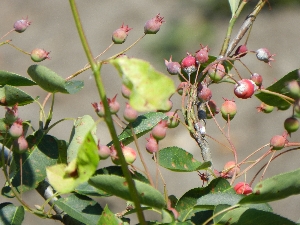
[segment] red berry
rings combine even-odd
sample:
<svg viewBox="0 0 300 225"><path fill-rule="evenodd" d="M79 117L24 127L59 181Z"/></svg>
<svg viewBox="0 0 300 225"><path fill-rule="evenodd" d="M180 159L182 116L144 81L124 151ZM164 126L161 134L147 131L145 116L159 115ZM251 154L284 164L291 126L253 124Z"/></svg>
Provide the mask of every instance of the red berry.
<svg viewBox="0 0 300 225"><path fill-rule="evenodd" d="M246 55L248 50L246 45L240 45L236 50L234 55L238 57L238 58L242 57Z"/></svg>
<svg viewBox="0 0 300 225"><path fill-rule="evenodd" d="M157 14L156 17L153 18L149 20L145 23L144 29L144 33L147 34L156 34L160 29L160 27L164 21L163 20L164 17L161 17L160 14Z"/></svg>
<svg viewBox="0 0 300 225"><path fill-rule="evenodd" d="M104 145L100 145L100 139L98 142L98 153L100 157L100 159L106 159L110 156L111 152L110 148L108 146Z"/></svg>
<svg viewBox="0 0 300 225"><path fill-rule="evenodd" d="M201 44L201 49L197 51L195 57L196 59L199 64L207 62L209 58L208 54L209 48L208 50L208 46L203 47L201 43L200 46Z"/></svg>
<svg viewBox="0 0 300 225"><path fill-rule="evenodd" d="M138 116L138 112L131 107L129 103L126 103L126 104L123 116L124 116L124 118L126 121L131 122L135 121Z"/></svg>
<svg viewBox="0 0 300 225"><path fill-rule="evenodd" d="M258 113L259 112L270 113L273 111L274 107L266 104L262 102L260 106L258 107L257 108Z"/></svg>
<svg viewBox="0 0 300 225"><path fill-rule="evenodd" d="M35 62L40 62L46 59L50 59L50 57L48 55L51 53L49 52L48 52L43 49L35 48L37 49L33 49L30 55L31 55L31 59Z"/></svg>
<svg viewBox="0 0 300 225"><path fill-rule="evenodd" d="M221 64L214 64L213 66L209 68L208 73L208 74L212 81L217 82L221 81L225 75L225 69L223 65Z"/></svg>
<svg viewBox="0 0 300 225"><path fill-rule="evenodd" d="M181 62L181 66L184 71L189 75L197 70L197 65L198 67L196 60L196 58L190 54L188 52L187 55Z"/></svg>
<svg viewBox="0 0 300 225"><path fill-rule="evenodd" d="M17 138L21 136L23 133L23 129L22 120L18 118L11 126L9 129L9 133L13 138Z"/></svg>
<svg viewBox="0 0 300 225"><path fill-rule="evenodd" d="M146 146L146 150L150 153L153 153L158 151L159 149L158 143L156 139L153 137L151 133L150 132L150 137L145 139L147 140Z"/></svg>
<svg viewBox="0 0 300 225"><path fill-rule="evenodd" d="M254 94L255 88L255 83L252 81L248 79L243 79L239 81L238 82L235 86L234 91L235 95L239 98L245 99L249 98Z"/></svg>
<svg viewBox="0 0 300 225"><path fill-rule="evenodd" d="M270 146L271 146L273 150L280 150L285 146L286 142L287 141L285 137L281 135L276 135L272 137L270 141Z"/></svg>
<svg viewBox="0 0 300 225"><path fill-rule="evenodd" d="M163 140L161 139L165 138L167 129L167 122L166 120L162 120L152 129L152 133L151 131L153 137L157 140Z"/></svg>
<svg viewBox="0 0 300 225"><path fill-rule="evenodd" d="M120 44L124 43L127 37L129 32L132 28L129 28L128 25L124 26L124 22L121 27L113 32L112 37L112 41L116 44Z"/></svg>
<svg viewBox="0 0 300 225"><path fill-rule="evenodd" d="M229 119L232 120L236 114L237 113L237 109L236 104L234 101L228 100L224 100L226 101L222 104L221 109L222 116L227 122L228 118L228 114L229 115Z"/></svg>
<svg viewBox="0 0 300 225"><path fill-rule="evenodd" d="M5 116L5 122L10 125L17 120L18 116L18 104L15 104L11 109L7 107L4 108L6 109Z"/></svg>
<svg viewBox="0 0 300 225"><path fill-rule="evenodd" d="M263 80L262 76L261 75L257 73L253 73L250 78L258 87L261 87Z"/></svg>
<svg viewBox="0 0 300 225"><path fill-rule="evenodd" d="M211 113L210 112L208 108L207 106L206 108L206 117L207 119L211 119L212 117L213 116L214 116L219 113L220 109L217 106L214 100L209 100L211 101L207 101L209 102L207 103L211 111ZM213 115L211 115L212 112Z"/></svg>
<svg viewBox="0 0 300 225"><path fill-rule="evenodd" d="M225 178L232 178L234 174L235 170L237 175L240 171L240 169L237 165L237 167L234 166L236 165L234 161L231 161L227 162L224 166L224 170L222 172L221 176Z"/></svg>
<svg viewBox="0 0 300 225"><path fill-rule="evenodd" d="M169 117L167 123L168 128L174 128L178 126L180 122L179 120L179 116L178 113L174 112L168 112L165 114Z"/></svg>
<svg viewBox="0 0 300 225"><path fill-rule="evenodd" d="M284 122L284 126L287 131L289 134L298 130L299 128L299 121L294 117L291 117L287 118Z"/></svg>
<svg viewBox="0 0 300 225"><path fill-rule="evenodd" d="M123 84L122 85L122 89L121 90L123 97L129 99L131 92L132 91Z"/></svg>
<svg viewBox="0 0 300 225"><path fill-rule="evenodd" d="M199 101L204 102L208 101L210 100L212 96L212 92L211 91L206 85L201 85L201 83L198 87L198 97Z"/></svg>
<svg viewBox="0 0 300 225"><path fill-rule="evenodd" d="M27 18L26 19L22 19L15 22L14 25L14 29L16 32L20 33L24 32L31 23L31 22L28 21Z"/></svg>
<svg viewBox="0 0 300 225"><path fill-rule="evenodd" d="M168 70L169 74L174 75L176 75L180 73L181 69L181 67L179 63L177 62L172 62L172 56L171 56L169 61L165 60L165 64L167 68L167 72Z"/></svg>
<svg viewBox="0 0 300 225"><path fill-rule="evenodd" d="M247 195L252 193L252 189L249 184L248 184L244 182L240 182L238 183L234 186L234 190L235 190L237 194L242 194Z"/></svg>
<svg viewBox="0 0 300 225"><path fill-rule="evenodd" d="M24 136L22 134L16 141L15 139L13 146L14 144L14 146L13 150L18 153L23 153L28 150L28 143Z"/></svg>
<svg viewBox="0 0 300 225"><path fill-rule="evenodd" d="M256 56L258 60L263 61L266 63L268 63L271 67L270 61L274 61L275 60L271 57L275 56L275 54L271 54L268 49L264 48L261 48L256 51Z"/></svg>
<svg viewBox="0 0 300 225"><path fill-rule="evenodd" d="M119 110L120 109L120 105L116 100L117 94L111 99L107 98L107 99L109 106L110 111L112 114L116 114Z"/></svg>

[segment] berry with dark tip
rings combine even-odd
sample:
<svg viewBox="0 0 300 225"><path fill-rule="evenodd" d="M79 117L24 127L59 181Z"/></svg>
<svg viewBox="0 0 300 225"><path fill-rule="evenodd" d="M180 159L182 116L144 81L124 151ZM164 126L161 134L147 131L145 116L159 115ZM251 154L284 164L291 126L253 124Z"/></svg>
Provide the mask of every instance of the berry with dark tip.
<svg viewBox="0 0 300 225"><path fill-rule="evenodd" d="M271 57L275 56L275 54L271 54L268 49L264 48L261 48L256 51L256 55L257 59L264 62L269 64L269 66L271 66L270 62L275 60Z"/></svg>
<svg viewBox="0 0 300 225"><path fill-rule="evenodd" d="M26 19L22 19L15 22L13 28L14 26L14 30L19 33L20 33L24 32L31 23L30 20L29 22L27 17Z"/></svg>
<svg viewBox="0 0 300 225"><path fill-rule="evenodd" d="M124 43L127 37L129 32L132 28L129 28L128 25L124 26L124 22L121 27L113 32L112 37L112 41L116 44L120 44Z"/></svg>
<svg viewBox="0 0 300 225"><path fill-rule="evenodd" d="M218 64L214 64L213 66L209 68L208 73L208 74L212 81L216 82L216 83L222 80L225 75L225 69L223 65L219 63Z"/></svg>
<svg viewBox="0 0 300 225"><path fill-rule="evenodd" d="M144 33L147 34L155 34L159 31L161 26L164 21L163 20L164 17L161 17L160 14L157 14L156 17L153 18L147 21L144 26Z"/></svg>
<svg viewBox="0 0 300 225"><path fill-rule="evenodd" d="M173 62L172 60L172 56L171 56L169 61L168 62L165 58L165 64L167 68L167 71L170 72L168 73L172 75L176 75L180 74L181 68L180 64L177 62Z"/></svg>
<svg viewBox="0 0 300 225"><path fill-rule="evenodd" d="M246 45L240 45L236 50L234 55L238 57L238 58L242 57L246 55L248 50Z"/></svg>
<svg viewBox="0 0 300 225"><path fill-rule="evenodd" d="M234 101L225 99L225 101L222 105L221 107L221 111L222 117L227 121L228 119L228 115L229 117L229 119L232 120L236 114L237 113L237 109L236 104Z"/></svg>
<svg viewBox="0 0 300 225"><path fill-rule="evenodd" d="M51 53L49 52L48 52L43 49L35 48L37 49L33 49L30 55L32 60L35 62L40 62L46 59L50 59L50 57L48 55Z"/></svg>

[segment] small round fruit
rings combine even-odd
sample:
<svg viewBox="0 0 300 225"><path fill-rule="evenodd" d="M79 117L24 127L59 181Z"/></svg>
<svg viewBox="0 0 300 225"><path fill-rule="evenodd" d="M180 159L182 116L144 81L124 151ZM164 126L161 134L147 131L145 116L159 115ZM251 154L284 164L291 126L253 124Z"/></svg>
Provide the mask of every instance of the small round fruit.
<svg viewBox="0 0 300 225"><path fill-rule="evenodd" d="M23 133L23 129L22 120L18 118L11 126L9 129L9 133L13 138L17 138L21 136Z"/></svg>
<svg viewBox="0 0 300 225"><path fill-rule="evenodd" d="M14 146L13 150L18 153L20 154L23 153L28 150L28 143L24 136L23 135L21 136L16 140L14 142L13 146Z"/></svg>
<svg viewBox="0 0 300 225"><path fill-rule="evenodd" d="M181 65L177 62L173 62L172 60L172 56L171 56L169 61L165 60L165 64L167 68L167 72L168 70L169 74L173 75L176 75L180 74L181 70Z"/></svg>
<svg viewBox="0 0 300 225"><path fill-rule="evenodd" d="M50 59L49 54L51 53L49 52L48 52L43 49L35 48L37 49L33 49L30 55L32 60L35 62L40 62L46 59Z"/></svg>
<svg viewBox="0 0 300 225"><path fill-rule="evenodd" d="M126 103L126 104L123 116L126 121L131 122L135 121L138 116L138 112L131 107L129 103Z"/></svg>
<svg viewBox="0 0 300 225"><path fill-rule="evenodd" d="M284 126L287 131L289 134L298 130L299 128L299 123L298 119L297 119L294 117L291 117L287 118L284 122Z"/></svg>
<svg viewBox="0 0 300 225"><path fill-rule="evenodd" d="M182 59L181 64L181 68L189 75L196 71L198 66L197 61L196 63L196 58L190 54L188 52L186 57Z"/></svg>
<svg viewBox="0 0 300 225"><path fill-rule="evenodd" d="M228 119L228 115L229 117L229 119L232 120L236 114L237 113L237 109L236 104L234 101L228 100L224 100L226 101L222 104L221 108L221 112L222 116L227 122Z"/></svg>
<svg viewBox="0 0 300 225"><path fill-rule="evenodd" d="M246 45L240 45L236 50L234 55L240 57L238 58L245 56L246 55L248 50Z"/></svg>
<svg viewBox="0 0 300 225"><path fill-rule="evenodd" d="M167 129L167 122L166 120L162 120L153 128L151 133L153 137L157 140L161 140L165 138Z"/></svg>
<svg viewBox="0 0 300 225"><path fill-rule="evenodd" d="M129 99L131 92L132 91L123 84L122 85L121 90L123 97Z"/></svg>
<svg viewBox="0 0 300 225"><path fill-rule="evenodd" d="M224 170L222 171L224 171L222 176L225 176L227 178L232 178L234 174L235 170L237 175L240 171L240 169L237 165L237 167L234 166L236 165L234 161L230 161L228 162L224 165Z"/></svg>
<svg viewBox="0 0 300 225"><path fill-rule="evenodd" d="M208 74L212 81L216 82L216 83L222 80L225 75L225 69L223 65L219 63L218 64L214 64L210 69L209 67Z"/></svg>
<svg viewBox="0 0 300 225"><path fill-rule="evenodd" d="M209 58L208 51L209 51L208 46L203 47L201 43L200 46L201 44L201 49L197 51L195 57L198 63L202 64L203 63L207 62Z"/></svg>
<svg viewBox="0 0 300 225"><path fill-rule="evenodd" d="M111 155L111 151L109 147L105 145L100 145L100 141L98 141L98 147L97 145L98 149L98 153L100 157L100 159L106 159Z"/></svg>
<svg viewBox="0 0 300 225"><path fill-rule="evenodd" d="M27 17L26 19L22 19L15 22L14 25L14 30L19 33L20 33L24 32L31 23L31 22L27 20Z"/></svg>
<svg viewBox="0 0 300 225"><path fill-rule="evenodd" d="M264 62L269 64L269 66L271 66L270 62L275 60L271 57L275 56L275 54L271 54L268 49L264 48L261 48L256 51L256 55L257 59Z"/></svg>
<svg viewBox="0 0 300 225"><path fill-rule="evenodd" d="M237 183L234 187L234 191L235 190L237 194L242 194L247 195L252 193L252 189L250 185L248 183L242 182Z"/></svg>
<svg viewBox="0 0 300 225"><path fill-rule="evenodd" d="M256 107L258 112L271 113L273 111L274 107L266 104L265 104L263 101L259 107Z"/></svg>
<svg viewBox="0 0 300 225"><path fill-rule="evenodd" d="M261 87L263 80L262 76L261 75L257 73L253 73L250 78L258 87Z"/></svg>
<svg viewBox="0 0 300 225"><path fill-rule="evenodd" d="M122 149L122 150L126 163L130 165L135 161L137 156L136 152L133 148L126 146L125 145Z"/></svg>
<svg viewBox="0 0 300 225"><path fill-rule="evenodd" d="M270 146L271 146L273 150L281 150L283 147L284 149L284 147L286 143L286 138L281 135L276 135L272 137L270 141Z"/></svg>
<svg viewBox="0 0 300 225"><path fill-rule="evenodd" d="M168 112L165 114L169 117L167 123L168 128L174 128L178 126L180 122L179 120L179 116L178 113L174 112Z"/></svg>
<svg viewBox="0 0 300 225"><path fill-rule="evenodd" d="M245 99L249 98L254 94L255 88L255 83L251 80L247 79L243 79L239 81L238 82L235 86L234 90L234 94L239 98Z"/></svg>
<svg viewBox="0 0 300 225"><path fill-rule="evenodd" d="M120 109L120 105L119 102L116 101L117 93L112 99L108 98L107 99L109 106L110 111L112 114L116 114L119 110Z"/></svg>
<svg viewBox="0 0 300 225"><path fill-rule="evenodd" d="M161 26L163 22L166 22L162 20L165 18L163 17L161 17L160 14L157 14L156 17L153 18L147 21L144 26L144 33L147 34L155 34L159 31Z"/></svg>
<svg viewBox="0 0 300 225"><path fill-rule="evenodd" d="M199 91L198 89L198 97L199 101L204 102L205 102L209 101L212 97L212 93L210 89L205 85L201 85L202 87L201 86Z"/></svg>
<svg viewBox="0 0 300 225"><path fill-rule="evenodd" d="M127 24L125 27L123 23L122 26L118 29L113 32L112 37L112 41L116 44L120 44L124 43L127 37L129 32L132 28L129 28Z"/></svg>
<svg viewBox="0 0 300 225"><path fill-rule="evenodd" d="M159 149L158 143L156 139L153 137L151 133L150 134L150 138L146 138L147 141L146 146L146 150L150 153L154 153L158 151Z"/></svg>

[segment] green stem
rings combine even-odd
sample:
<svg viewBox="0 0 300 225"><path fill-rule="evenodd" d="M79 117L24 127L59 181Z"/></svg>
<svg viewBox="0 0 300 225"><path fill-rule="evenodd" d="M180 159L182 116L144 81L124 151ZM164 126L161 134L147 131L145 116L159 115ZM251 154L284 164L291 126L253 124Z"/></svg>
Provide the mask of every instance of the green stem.
<svg viewBox="0 0 300 225"><path fill-rule="evenodd" d="M229 43L233 27L236 21L236 20L240 14L245 5L246 5L247 1L242 1L237 10L232 17L229 23L228 29L227 30L226 37L225 37L221 52L220 51L220 55L224 56L227 50Z"/></svg>
<svg viewBox="0 0 300 225"><path fill-rule="evenodd" d="M98 91L102 102L104 107L105 113L104 119L106 123L113 141L116 150L121 163L122 171L127 181L131 197L134 203L139 221L141 225L146 225L145 218L142 210L138 193L131 175L126 163L120 144L113 122L111 114L109 110L109 106L108 104L104 87L100 73L101 65L103 64L97 64L94 59L91 53L90 49L83 31L76 5L75 0L69 0L69 1L74 19L81 41L83 47L94 75Z"/></svg>
<svg viewBox="0 0 300 225"><path fill-rule="evenodd" d="M52 94L52 99L51 106L49 112L48 117L45 124L44 129L44 130L48 129L48 127L52 119L53 114L54 102L55 97L55 93Z"/></svg>

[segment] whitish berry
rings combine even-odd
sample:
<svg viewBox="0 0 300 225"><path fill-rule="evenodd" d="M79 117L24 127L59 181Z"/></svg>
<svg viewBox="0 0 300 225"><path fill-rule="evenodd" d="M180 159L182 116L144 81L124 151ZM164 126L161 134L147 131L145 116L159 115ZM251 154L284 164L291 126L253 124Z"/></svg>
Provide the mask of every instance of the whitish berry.
<svg viewBox="0 0 300 225"><path fill-rule="evenodd" d="M252 189L250 185L248 183L242 182L237 183L234 187L234 191L235 190L237 194L242 194L247 195L252 193Z"/></svg>
<svg viewBox="0 0 300 225"><path fill-rule="evenodd" d="M251 80L247 79L243 79L239 81L238 82L235 86L234 90L234 94L239 98L245 99L249 98L254 94L255 88L255 83Z"/></svg>
<svg viewBox="0 0 300 225"><path fill-rule="evenodd" d="M32 60L35 62L40 62L46 59L50 59L50 57L48 55L51 53L49 52L48 52L43 49L35 48L37 49L33 49L30 55Z"/></svg>
<svg viewBox="0 0 300 225"><path fill-rule="evenodd" d="M161 26L164 21L163 20L164 17L161 17L160 14L157 14L156 17L153 18L147 21L144 26L144 33L147 34L155 34L159 31Z"/></svg>
<svg viewBox="0 0 300 225"><path fill-rule="evenodd" d="M116 44L120 44L124 43L127 37L129 32L132 28L129 28L127 24L125 27L123 23L122 26L118 29L113 32L112 37L112 41Z"/></svg>
<svg viewBox="0 0 300 225"><path fill-rule="evenodd" d="M190 74L196 71L197 69L197 65L198 67L196 60L196 58L190 54L188 52L187 55L181 62L181 66L184 71L190 76Z"/></svg>
<svg viewBox="0 0 300 225"><path fill-rule="evenodd" d="M22 19L15 22L14 25L14 30L19 33L20 33L24 32L31 23L32 22L29 22L27 18L26 19Z"/></svg>
<svg viewBox="0 0 300 225"><path fill-rule="evenodd" d="M234 101L228 100L224 100L226 101L222 104L221 108L221 112L222 116L227 122L228 119L228 115L229 117L229 119L232 120L236 114L237 113L237 109L236 104Z"/></svg>
<svg viewBox="0 0 300 225"><path fill-rule="evenodd" d="M269 64L269 66L271 66L270 62L275 60L271 57L275 56L275 54L271 54L268 49L264 48L261 48L256 51L256 56L258 60L263 61L264 61L264 62Z"/></svg>
<svg viewBox="0 0 300 225"><path fill-rule="evenodd" d="M223 65L221 64L214 64L213 66L209 68L208 73L208 74L212 81L216 82L216 83L222 80L225 75L225 69Z"/></svg>
<svg viewBox="0 0 300 225"><path fill-rule="evenodd" d="M165 64L167 68L167 72L168 70L169 74L174 75L178 75L180 73L181 69L181 67L179 63L177 62L173 62L172 60L172 56L171 56L169 61L168 62L165 58Z"/></svg>

